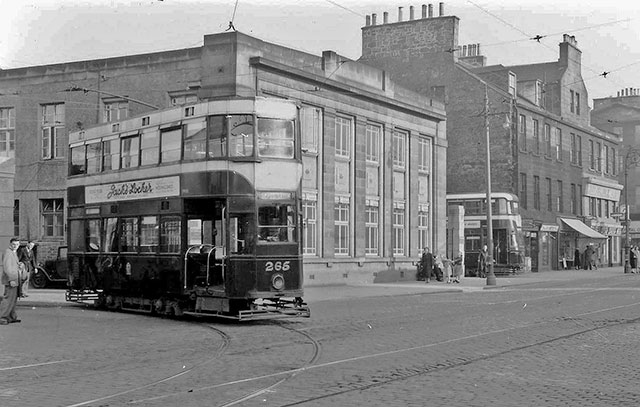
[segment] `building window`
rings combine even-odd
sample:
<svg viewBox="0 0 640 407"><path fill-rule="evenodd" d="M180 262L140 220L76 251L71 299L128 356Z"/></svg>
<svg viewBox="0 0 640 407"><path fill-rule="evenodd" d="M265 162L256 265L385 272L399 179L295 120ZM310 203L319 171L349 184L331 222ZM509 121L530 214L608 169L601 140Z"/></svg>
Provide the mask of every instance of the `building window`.
<svg viewBox="0 0 640 407"><path fill-rule="evenodd" d="M526 116L521 114L520 116L519 114L518 129L518 133L520 149L523 151L527 151L526 130Z"/></svg>
<svg viewBox="0 0 640 407"><path fill-rule="evenodd" d="M545 124L544 127L544 134L545 152L545 156L550 157L551 155L551 128L549 124Z"/></svg>
<svg viewBox="0 0 640 407"><path fill-rule="evenodd" d="M562 129L560 128L555 128L555 142L556 158L559 162L563 160L563 151L562 146L563 142Z"/></svg>
<svg viewBox="0 0 640 407"><path fill-rule="evenodd" d="M418 142L418 171L431 173L431 161L432 141L430 138L424 137L419 137Z"/></svg>
<svg viewBox="0 0 640 407"><path fill-rule="evenodd" d="M575 95L575 104L576 114L579 115L580 115L581 111L580 94L576 92Z"/></svg>
<svg viewBox="0 0 640 407"><path fill-rule="evenodd" d="M534 209L540 209L540 180L539 176L533 176L534 186L533 184L534 189L533 194L533 203Z"/></svg>
<svg viewBox="0 0 640 407"><path fill-rule="evenodd" d="M336 255L349 255L350 249L349 219L350 215L350 208L348 203L336 202L335 205L335 228L334 226L335 252Z"/></svg>
<svg viewBox="0 0 640 407"><path fill-rule="evenodd" d="M602 158L601 154L602 148L600 141L596 143L595 156L596 170L599 172L603 171L602 170Z"/></svg>
<svg viewBox="0 0 640 407"><path fill-rule="evenodd" d="M617 172L618 174L616 163L617 165L616 150L616 149L612 147L611 148L611 175L617 175Z"/></svg>
<svg viewBox="0 0 640 407"><path fill-rule="evenodd" d="M552 182L550 178L546 178L546 189L547 207L547 211L549 211L549 212L553 211L552 188Z"/></svg>
<svg viewBox="0 0 640 407"><path fill-rule="evenodd" d="M405 255L405 212L404 207L397 204L393 211L393 254L397 256L401 256Z"/></svg>
<svg viewBox="0 0 640 407"><path fill-rule="evenodd" d="M303 253L306 255L317 255L317 200L313 199L314 200L307 198L303 200L303 210L305 223L304 224L304 241Z"/></svg>
<svg viewBox="0 0 640 407"><path fill-rule="evenodd" d="M41 128L42 142L42 159L63 158L66 147L63 142L62 137L65 124L65 104L49 104L47 105L42 105L42 124Z"/></svg>
<svg viewBox="0 0 640 407"><path fill-rule="evenodd" d="M582 216L583 214L583 209L582 190L582 185L577 185L578 190L577 193L577 214L578 216Z"/></svg>
<svg viewBox="0 0 640 407"><path fill-rule="evenodd" d="M570 201L570 211L572 214L577 215L577 194L576 185L572 183L570 189L571 196Z"/></svg>
<svg viewBox="0 0 640 407"><path fill-rule="evenodd" d="M379 209L376 202L370 202L365 208L365 254L370 255L379 255Z"/></svg>
<svg viewBox="0 0 640 407"><path fill-rule="evenodd" d="M595 162L596 162L595 148L595 144L593 140L589 140L589 152L590 150L589 159L589 167L591 170L595 170L596 166Z"/></svg>
<svg viewBox="0 0 640 407"><path fill-rule="evenodd" d="M520 203L521 207L526 209L527 207L527 177L526 173L520 173L520 191L519 195Z"/></svg>
<svg viewBox="0 0 640 407"><path fill-rule="evenodd" d="M19 200L14 200L13 215L13 222L14 228L13 235L15 236L19 236L20 234L20 204Z"/></svg>
<svg viewBox="0 0 640 407"><path fill-rule="evenodd" d="M127 101L119 101L115 102L104 102L104 109L103 122L106 123L115 122L123 120L127 118L129 110L129 105Z"/></svg>
<svg viewBox="0 0 640 407"><path fill-rule="evenodd" d="M515 74L511 72L509 72L508 84L509 88L509 94L513 96L516 96L517 88L517 79Z"/></svg>
<svg viewBox="0 0 640 407"><path fill-rule="evenodd" d="M418 216L418 247L422 249L423 248L429 246L429 214L427 205L420 205Z"/></svg>
<svg viewBox="0 0 640 407"><path fill-rule="evenodd" d="M570 112L573 113L575 112L575 92L572 90L570 90Z"/></svg>
<svg viewBox="0 0 640 407"><path fill-rule="evenodd" d="M335 146L336 156L350 158L351 138L352 122L349 118L339 117L339 116L335 118Z"/></svg>
<svg viewBox="0 0 640 407"><path fill-rule="evenodd" d="M367 124L365 132L366 132L366 139L365 156L367 161L374 163L379 163L380 159L380 142L382 130L381 126L371 124Z"/></svg>
<svg viewBox="0 0 640 407"><path fill-rule="evenodd" d="M0 108L0 157L15 157L15 108Z"/></svg>
<svg viewBox="0 0 640 407"><path fill-rule="evenodd" d="M533 128L534 150L535 154L540 154L540 142L539 125L539 121L536 119L532 119Z"/></svg>
<svg viewBox="0 0 640 407"><path fill-rule="evenodd" d="M393 136L393 167L400 169L404 169L406 164L406 146L407 134L403 132L398 131L394 131Z"/></svg>
<svg viewBox="0 0 640 407"><path fill-rule="evenodd" d="M563 200L564 196L563 191L563 181L559 180L557 181L558 193L556 200L556 206L557 212L561 213L564 212L564 205Z"/></svg>
<svg viewBox="0 0 640 407"><path fill-rule="evenodd" d="M300 111L301 129L302 145L302 149L306 152L314 153L318 152L318 148L319 142L322 138L323 124L323 112L320 108L309 106L303 106Z"/></svg>
<svg viewBox="0 0 640 407"><path fill-rule="evenodd" d="M605 144L604 146L603 144L603 156L604 162L605 162L603 166L604 172L606 174L610 174L611 172L611 162L610 157L609 146Z"/></svg>
<svg viewBox="0 0 640 407"><path fill-rule="evenodd" d="M64 224L63 213L63 199L44 199L40 201L42 229L43 237L63 237Z"/></svg>

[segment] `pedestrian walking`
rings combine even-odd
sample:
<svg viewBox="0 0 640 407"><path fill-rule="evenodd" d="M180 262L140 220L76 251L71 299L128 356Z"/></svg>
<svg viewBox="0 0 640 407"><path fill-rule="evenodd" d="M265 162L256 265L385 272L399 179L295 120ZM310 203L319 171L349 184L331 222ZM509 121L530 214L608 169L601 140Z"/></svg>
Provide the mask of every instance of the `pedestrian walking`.
<svg viewBox="0 0 640 407"><path fill-rule="evenodd" d="M487 245L484 245L482 251L479 253L478 262L477 276L481 278L485 278L487 269L488 258Z"/></svg>
<svg viewBox="0 0 640 407"><path fill-rule="evenodd" d="M584 254L584 269L587 270L594 270L594 265L596 270L597 269L597 265L595 265L595 256L595 251L592 246L593 245L587 245Z"/></svg>
<svg viewBox="0 0 640 407"><path fill-rule="evenodd" d="M443 280L445 280L447 284L451 283L452 281L453 269L453 262L445 256L442 257L443 271Z"/></svg>
<svg viewBox="0 0 640 407"><path fill-rule="evenodd" d="M435 252L434 253L434 262L433 273L435 276L437 281L443 281L443 271L444 267L443 258L439 253Z"/></svg>
<svg viewBox="0 0 640 407"><path fill-rule="evenodd" d="M28 297L28 288L31 274L35 271L37 262L34 249L36 245L33 241L29 240L25 246L18 250L19 256L19 261L26 265L26 275L22 278L24 282L22 283L20 297Z"/></svg>
<svg viewBox="0 0 640 407"><path fill-rule="evenodd" d="M462 261L462 257L457 257L454 261L453 274L453 278L452 282L455 283L460 283L460 279L463 274L464 271Z"/></svg>
<svg viewBox="0 0 640 407"><path fill-rule="evenodd" d="M574 266L576 270L579 270L581 266L581 262L580 259L581 255L580 250L576 247L575 251L574 252Z"/></svg>
<svg viewBox="0 0 640 407"><path fill-rule="evenodd" d="M422 274L425 276L425 283L428 283L432 273L433 269L433 264L434 260L429 248L425 247L422 254L420 264Z"/></svg>
<svg viewBox="0 0 640 407"><path fill-rule="evenodd" d="M0 304L0 325L6 325L10 323L18 323L22 321L17 318L16 310L16 306L20 284L20 279L19 260L17 252L19 245L19 240L16 238L12 238L9 243L9 247L5 250L2 261L3 263L3 270L0 279L1 284L4 285L5 290L3 300Z"/></svg>

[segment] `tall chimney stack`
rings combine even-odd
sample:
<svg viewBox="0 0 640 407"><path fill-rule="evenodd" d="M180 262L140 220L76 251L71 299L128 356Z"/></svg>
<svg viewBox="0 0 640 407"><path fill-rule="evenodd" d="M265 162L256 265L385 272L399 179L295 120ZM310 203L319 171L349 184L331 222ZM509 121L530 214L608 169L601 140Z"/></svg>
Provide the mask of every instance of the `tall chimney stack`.
<svg viewBox="0 0 640 407"><path fill-rule="evenodd" d="M433 16L433 6L434 5L430 4L428 6L428 18L432 18Z"/></svg>
<svg viewBox="0 0 640 407"><path fill-rule="evenodd" d="M422 7L422 19L427 18L427 5L423 4Z"/></svg>
<svg viewBox="0 0 640 407"><path fill-rule="evenodd" d="M387 24L388 22L388 12L383 12L383 24Z"/></svg>
<svg viewBox="0 0 640 407"><path fill-rule="evenodd" d="M439 5L439 16L444 16L444 2L440 2Z"/></svg>
<svg viewBox="0 0 640 407"><path fill-rule="evenodd" d="M412 22L413 21L415 17L414 10L414 6L410 6L410 13L409 18Z"/></svg>
<svg viewBox="0 0 640 407"><path fill-rule="evenodd" d="M403 20L403 7L398 7L398 22L402 22Z"/></svg>
<svg viewBox="0 0 640 407"><path fill-rule="evenodd" d="M377 18L377 14L373 13L371 16L371 23L374 27L376 25L377 21L376 22Z"/></svg>

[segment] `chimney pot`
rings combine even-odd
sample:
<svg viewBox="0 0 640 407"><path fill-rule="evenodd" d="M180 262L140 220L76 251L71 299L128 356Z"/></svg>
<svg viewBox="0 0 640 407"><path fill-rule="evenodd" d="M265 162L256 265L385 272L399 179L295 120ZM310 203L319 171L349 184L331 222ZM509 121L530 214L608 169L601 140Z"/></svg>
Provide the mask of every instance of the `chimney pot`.
<svg viewBox="0 0 640 407"><path fill-rule="evenodd" d="M440 2L439 5L439 16L444 16L444 2Z"/></svg>
<svg viewBox="0 0 640 407"><path fill-rule="evenodd" d="M414 6L410 6L410 13L409 18L412 22L413 21L415 17L414 10Z"/></svg>
<svg viewBox="0 0 640 407"><path fill-rule="evenodd" d="M462 56L467 56L467 45L463 45L462 50Z"/></svg>
<svg viewBox="0 0 640 407"><path fill-rule="evenodd" d="M368 26L370 26L371 22L371 17L370 15L366 15L366 21L365 25Z"/></svg>
<svg viewBox="0 0 640 407"><path fill-rule="evenodd" d="M383 24L387 24L388 22L388 12L383 12Z"/></svg>
<svg viewBox="0 0 640 407"><path fill-rule="evenodd" d="M428 5L424 4L422 6L422 19L427 18L427 6Z"/></svg>
<svg viewBox="0 0 640 407"><path fill-rule="evenodd" d="M432 18L433 16L433 6L434 5L430 4L428 6L428 18Z"/></svg>
<svg viewBox="0 0 640 407"><path fill-rule="evenodd" d="M402 22L403 20L403 7L398 7L398 22Z"/></svg>
<svg viewBox="0 0 640 407"><path fill-rule="evenodd" d="M371 23L374 27L376 25L377 15L378 14L373 13L371 16Z"/></svg>
<svg viewBox="0 0 640 407"><path fill-rule="evenodd" d="M476 50L477 54L475 55L481 55L480 48L480 43L476 44Z"/></svg>

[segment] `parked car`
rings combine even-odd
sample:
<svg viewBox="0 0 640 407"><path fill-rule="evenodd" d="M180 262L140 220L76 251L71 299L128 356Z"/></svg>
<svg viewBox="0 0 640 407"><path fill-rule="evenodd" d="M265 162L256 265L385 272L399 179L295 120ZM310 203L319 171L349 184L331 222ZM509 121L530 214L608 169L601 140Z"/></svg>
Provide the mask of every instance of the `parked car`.
<svg viewBox="0 0 640 407"><path fill-rule="evenodd" d="M68 266L67 257L67 246L60 246L58 249L56 260L49 260L39 264L33 272L30 278L31 285L35 288L43 288L54 285L65 285L67 281Z"/></svg>

